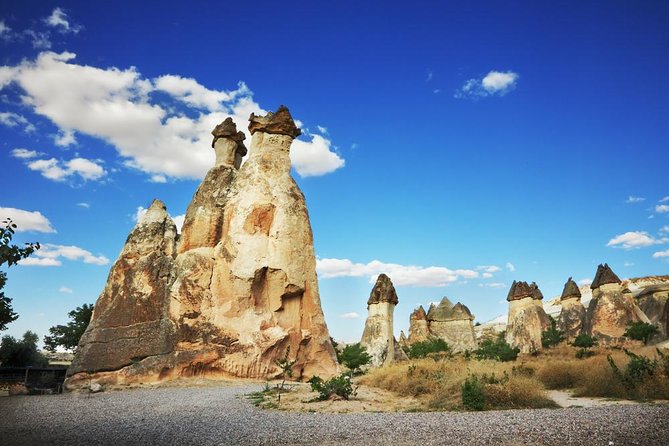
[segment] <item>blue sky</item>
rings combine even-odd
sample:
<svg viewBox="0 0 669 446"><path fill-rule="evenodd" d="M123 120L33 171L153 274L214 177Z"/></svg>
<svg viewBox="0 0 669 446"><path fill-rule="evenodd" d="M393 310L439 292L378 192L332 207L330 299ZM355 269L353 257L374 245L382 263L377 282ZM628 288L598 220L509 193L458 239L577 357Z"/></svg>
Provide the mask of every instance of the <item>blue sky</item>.
<svg viewBox="0 0 669 446"><path fill-rule="evenodd" d="M67 311L96 299L139 211L155 197L165 201L172 216L182 216L201 178L213 162L209 131L229 115L244 129L250 112L273 110L285 103L306 132L292 147L293 174L306 196L314 233L323 308L332 336L349 342L361 336L371 283L379 272L388 272L397 287L396 331L407 328L409 312L444 296L465 303L481 322L506 312L505 296L512 280L536 281L547 297L558 294L569 275L579 281L591 279L599 262L608 262L621 277L669 273L669 82L669 3L661 2L604 1L600 2L428 2L409 6L404 2L313 2L240 4L163 2L158 6L118 1L101 8L93 2L20 1L0 3L0 159L4 189L0 210L20 224L16 241L39 241L46 246L29 263L11 268L6 291L20 316L5 333L17 336L29 328L44 336L50 326L67 321Z"/></svg>

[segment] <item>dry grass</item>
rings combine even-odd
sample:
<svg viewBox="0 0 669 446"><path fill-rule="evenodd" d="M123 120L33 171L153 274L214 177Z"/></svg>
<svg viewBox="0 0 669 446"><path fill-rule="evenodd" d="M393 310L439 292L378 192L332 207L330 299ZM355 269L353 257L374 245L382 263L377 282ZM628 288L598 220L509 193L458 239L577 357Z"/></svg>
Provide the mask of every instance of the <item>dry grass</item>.
<svg viewBox="0 0 669 446"><path fill-rule="evenodd" d="M535 378L524 373L513 372L514 364L486 360L482 361L472 360L458 357L440 360L425 359L402 363L372 370L358 381L362 384L382 388L403 396L418 397L429 410L462 410L462 383L473 374L485 380L486 409L556 407L555 403L546 396L543 385Z"/></svg>

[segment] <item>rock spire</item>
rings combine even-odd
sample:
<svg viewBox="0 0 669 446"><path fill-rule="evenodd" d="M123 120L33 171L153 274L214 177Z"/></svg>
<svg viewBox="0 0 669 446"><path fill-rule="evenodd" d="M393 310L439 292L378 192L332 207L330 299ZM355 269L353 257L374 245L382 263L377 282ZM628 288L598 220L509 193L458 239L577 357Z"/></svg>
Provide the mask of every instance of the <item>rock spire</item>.
<svg viewBox="0 0 669 446"><path fill-rule="evenodd" d="M544 297L536 283L518 282L514 281L507 296L507 301L509 301L509 309L506 336L506 341L514 347L518 347L523 353L528 353L542 349L541 339L541 335L550 325L550 321L544 309L541 301Z"/></svg>

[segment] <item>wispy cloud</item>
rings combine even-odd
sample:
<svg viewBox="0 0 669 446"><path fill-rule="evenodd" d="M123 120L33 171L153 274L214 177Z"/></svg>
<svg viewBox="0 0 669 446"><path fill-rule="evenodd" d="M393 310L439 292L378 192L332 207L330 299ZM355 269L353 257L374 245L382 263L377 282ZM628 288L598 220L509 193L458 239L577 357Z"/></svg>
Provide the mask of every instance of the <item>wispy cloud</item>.
<svg viewBox="0 0 669 446"><path fill-rule="evenodd" d="M507 270L511 272L515 272L516 268L515 267L511 262L507 262L505 266Z"/></svg>
<svg viewBox="0 0 669 446"><path fill-rule="evenodd" d="M26 232L30 231L46 233L54 233L56 232L48 218L38 211L29 211L21 209L6 207L0 207L0 222L8 218L9 218L17 225L16 232Z"/></svg>
<svg viewBox="0 0 669 446"><path fill-rule="evenodd" d="M654 258L669 258L669 249L666 250L658 252L656 252L651 256Z"/></svg>
<svg viewBox="0 0 669 446"><path fill-rule="evenodd" d="M645 231L630 231L623 234L621 234L611 239L607 244L608 247L628 249L635 249L669 242L669 238L664 237L660 238L655 238Z"/></svg>
<svg viewBox="0 0 669 446"><path fill-rule="evenodd" d="M48 26L54 28L58 31L65 34L70 33L76 34L81 30L81 26L76 24L72 23L68 16L63 9L57 7L52 11L51 15L44 19L44 23Z"/></svg>
<svg viewBox="0 0 669 446"><path fill-rule="evenodd" d="M74 291L70 288L65 286L61 286L59 289L59 292L68 294L72 294L73 292Z"/></svg>
<svg viewBox="0 0 669 446"><path fill-rule="evenodd" d="M464 98L477 99L495 95L502 96L508 93L516 87L519 75L512 71L501 72L493 70L482 78L473 78L466 81L462 87L457 90L454 95L455 98Z"/></svg>
<svg viewBox="0 0 669 446"><path fill-rule="evenodd" d="M491 283L485 283L479 284L480 287L497 288L506 288L506 287L505 283L497 282L493 282Z"/></svg>
<svg viewBox="0 0 669 446"><path fill-rule="evenodd" d="M655 208L655 212L660 213L665 213L669 212L669 205L656 205Z"/></svg>
<svg viewBox="0 0 669 446"><path fill-rule="evenodd" d="M22 260L18 263L24 266L62 266L62 259L74 261L82 261L87 264L101 265L105 265L109 263L109 259L103 255L95 256L89 251L73 245L68 246L64 245L48 244L43 244L40 249L36 251L31 257Z"/></svg>
<svg viewBox="0 0 669 446"><path fill-rule="evenodd" d="M348 320L357 319L362 319L362 316L359 314L355 312L348 312L350 313L345 313L340 315L340 318L345 319L350 319Z"/></svg>
<svg viewBox="0 0 669 446"><path fill-rule="evenodd" d="M630 204L642 202L646 200L646 199L642 197L638 197L632 196L630 195L626 201L626 203L630 203Z"/></svg>

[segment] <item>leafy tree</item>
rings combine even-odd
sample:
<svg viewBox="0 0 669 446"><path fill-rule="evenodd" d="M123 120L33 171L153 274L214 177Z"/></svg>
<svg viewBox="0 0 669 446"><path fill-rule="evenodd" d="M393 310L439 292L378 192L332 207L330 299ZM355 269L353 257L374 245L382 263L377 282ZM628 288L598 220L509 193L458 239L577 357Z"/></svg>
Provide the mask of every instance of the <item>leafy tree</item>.
<svg viewBox="0 0 669 446"><path fill-rule="evenodd" d="M52 352L59 346L67 350L73 351L77 348L80 338L84 333L89 323L92 316L94 305L85 304L79 307L74 310L69 312L68 315L71 320L67 325L59 325L49 328L50 335L44 336L45 349Z"/></svg>
<svg viewBox="0 0 669 446"><path fill-rule="evenodd" d="M12 238L18 225L13 223L11 219L6 219L1 223L5 226L0 228L0 268L6 263L8 268L17 264L19 260L26 258L31 255L34 251L40 248L39 243L26 243L26 246L22 248L16 245L11 244ZM18 318L11 305L12 299L4 295L3 289L7 280L7 273L0 271L0 331L5 330L7 325Z"/></svg>
<svg viewBox="0 0 669 446"><path fill-rule="evenodd" d="M293 376L293 367L297 360L289 360L290 349L289 345L283 359L276 359L275 364L281 369L282 381L280 386L280 390L283 391L286 379Z"/></svg>
<svg viewBox="0 0 669 446"><path fill-rule="evenodd" d="M548 316L551 321L551 325L549 329L541 333L541 345L545 348L549 348L559 344L560 342L564 341L564 332L557 329L557 323L553 317Z"/></svg>
<svg viewBox="0 0 669 446"><path fill-rule="evenodd" d="M597 342L595 338L586 334L581 334L576 337L571 345L580 349L576 353L576 357L579 359L583 359L594 355L594 353L589 349L597 344Z"/></svg>
<svg viewBox="0 0 669 446"><path fill-rule="evenodd" d="M360 372L360 368L370 362L372 358L367 352L365 348L360 345L360 343L355 343L357 344L348 345L344 348L339 356L339 361L354 373Z"/></svg>
<svg viewBox="0 0 669 446"><path fill-rule="evenodd" d="M477 350L474 352L477 359L492 359L503 362L510 361L514 361L517 357L520 351L518 348L513 348L508 344L504 338L504 332L495 340L487 339L482 342Z"/></svg>
<svg viewBox="0 0 669 446"><path fill-rule="evenodd" d="M325 381L318 376L312 377L309 381L312 390L318 392L320 396L315 400L320 401L328 400L331 396L336 395L348 401L351 395L355 396L357 393L357 386L354 390L351 380L351 374L348 372L332 378L329 380Z"/></svg>
<svg viewBox="0 0 669 446"><path fill-rule="evenodd" d="M646 346L650 340L654 335L658 333L658 327L652 324L646 323L639 321L632 321L628 326L624 336L628 337L635 340L639 340L643 341Z"/></svg>
<svg viewBox="0 0 669 446"><path fill-rule="evenodd" d="M24 367L32 366L33 367L46 367L49 361L38 351L37 347L38 335L28 330L20 341L11 336L4 336L0 344L0 362L3 366Z"/></svg>
<svg viewBox="0 0 669 446"><path fill-rule="evenodd" d="M409 346L406 353L411 359L422 358L434 353L450 352L450 347L446 341L441 338L431 338L424 341L416 342Z"/></svg>

